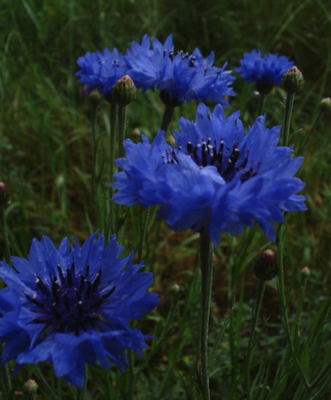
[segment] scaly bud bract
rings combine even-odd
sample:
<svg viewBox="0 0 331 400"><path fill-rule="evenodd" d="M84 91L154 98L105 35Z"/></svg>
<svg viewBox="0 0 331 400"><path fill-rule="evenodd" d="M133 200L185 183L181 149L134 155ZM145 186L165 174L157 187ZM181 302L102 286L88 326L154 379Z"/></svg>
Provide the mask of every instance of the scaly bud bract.
<svg viewBox="0 0 331 400"><path fill-rule="evenodd" d="M302 89L304 85L304 80L302 72L296 67L293 67L287 71L284 75L282 81L282 87L290 94L294 94Z"/></svg>
<svg viewBox="0 0 331 400"><path fill-rule="evenodd" d="M255 276L260 280L265 281L273 280L272 279L277 276L277 256L273 250L267 249L269 250L266 250L258 256L257 260L254 266L254 272Z"/></svg>
<svg viewBox="0 0 331 400"><path fill-rule="evenodd" d="M34 380L30 379L27 381L26 381L23 387L23 391L25 400L35 400L38 387L37 383Z"/></svg>
<svg viewBox="0 0 331 400"><path fill-rule="evenodd" d="M113 88L112 95L113 100L119 105L119 106L124 107L128 105L135 100L136 96L136 92L137 90L135 85L132 79L127 75L125 75L117 81Z"/></svg>

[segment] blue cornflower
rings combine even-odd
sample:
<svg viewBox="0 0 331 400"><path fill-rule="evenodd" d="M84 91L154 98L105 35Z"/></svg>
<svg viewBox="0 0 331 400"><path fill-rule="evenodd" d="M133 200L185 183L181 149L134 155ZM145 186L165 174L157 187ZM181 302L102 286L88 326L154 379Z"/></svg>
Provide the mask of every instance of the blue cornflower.
<svg viewBox="0 0 331 400"><path fill-rule="evenodd" d="M103 55L100 51L93 53L88 52L82 57L78 58L77 62L81 69L82 70L75 74L80 78L81 83L87 86L87 92L90 92L97 88L104 96L110 96L114 85L120 78L127 74L127 65L124 61L123 55L119 53L115 47L112 53L108 48L105 48Z"/></svg>
<svg viewBox="0 0 331 400"><path fill-rule="evenodd" d="M155 308L159 301L158 294L146 292L153 282L153 273L139 272L144 263L133 266L133 254L124 258L119 258L123 250L116 242L116 237L112 236L109 245L105 248L103 234L97 241L94 233L81 248L77 242L74 248L70 248L68 239L64 239L57 250L49 238L43 237L40 243L35 239L32 244L28 260L12 256L13 268L2 262L0 268L0 276L8 286L0 292L0 343L5 342L3 364L16 357L19 366L46 361L53 363L56 376L64 378L78 388L83 387L85 380L85 364L96 365L97 361L107 369L113 364L124 370L127 360L124 349L131 349L143 357L142 349L146 347L145 341L148 337L138 330L130 328L128 320L137 319Z"/></svg>
<svg viewBox="0 0 331 400"><path fill-rule="evenodd" d="M294 66L294 62L290 61L288 57L280 56L277 54L267 54L262 57L261 51L257 50L254 50L250 53L244 54L244 59L241 60L241 67L235 69L243 78L243 79L249 83L255 83L257 90L262 93L266 93L270 92L273 86L280 86L284 73Z"/></svg>
<svg viewBox="0 0 331 400"><path fill-rule="evenodd" d="M217 246L222 232L227 231L234 235L240 234L245 226L253 227L254 221L258 223L270 240L275 240L274 224L284 222L283 211L300 211L306 209L304 196L296 195L305 185L300 179L293 177L303 162L302 158L294 158L291 149L286 147L278 147L280 127L269 129L265 127L265 117L259 117L246 134L238 111L225 119L223 107L218 104L212 114L204 104L199 104L196 124L184 118L180 119L180 132L174 132L177 147L172 147L166 142L164 132L160 131L152 144L144 136L143 143L134 144L129 140L125 141L126 158L117 160L117 164L123 171L115 175L117 182L111 185L119 190L112 198L115 202L129 206L139 204L147 207L161 205L158 219L165 219L174 230L193 228L197 230L205 229Z"/></svg>
<svg viewBox="0 0 331 400"><path fill-rule="evenodd" d="M214 52L205 60L199 50L195 49L191 55L182 51L175 53L171 34L166 40L164 45L154 38L152 48L148 34L143 37L141 45L134 41L125 58L129 69L128 74L134 81L137 88L142 88L144 92L148 90L156 88L160 90L164 101L176 105L193 100L202 101L212 100L221 104L225 107L229 107L228 102L224 98L225 95L231 96L235 95L231 85L236 78L231 75L231 71L225 71L227 63L221 68L213 66L214 58Z"/></svg>

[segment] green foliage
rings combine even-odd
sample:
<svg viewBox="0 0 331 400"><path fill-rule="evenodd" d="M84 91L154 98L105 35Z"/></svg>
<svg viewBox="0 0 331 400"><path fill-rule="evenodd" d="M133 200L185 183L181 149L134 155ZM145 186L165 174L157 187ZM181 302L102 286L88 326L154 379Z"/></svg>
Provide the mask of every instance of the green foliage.
<svg viewBox="0 0 331 400"><path fill-rule="evenodd" d="M198 46L206 56L214 49L218 66L228 60L230 69L237 66L243 53L255 48L290 56L304 74L305 86L295 99L291 130L296 149L314 123L321 98L330 97L331 77L331 4L329 0L280 1L246 0L233 1L139 0L88 1L62 0L3 0L0 5L0 132L0 178L9 188L11 202L5 213L12 255L26 257L33 237L47 234L58 244L64 235L82 240L95 230L97 223L91 190L93 152L89 108L82 98L82 90L74 75L77 70L76 59L87 51L117 46L123 52L132 40L140 40L145 32L162 39L174 32L176 47L191 51ZM201 400L197 375L198 362L200 274L198 268L198 236L190 232L175 233L162 223L156 221L156 211L151 211L143 254L148 270L155 272L155 288L163 299L159 309L138 325L143 331L159 339L152 339L144 360L134 357L135 399L178 399ZM331 208L330 171L331 160L330 121L324 118L313 130L300 178L308 184L304 190L309 210L289 217L285 267L286 286L291 294L289 302L291 332L295 353L306 375L312 383L331 358L330 332ZM256 228L237 238L224 235L215 255L215 272L211 312L210 342L211 386L212 399L239 400L245 398L243 366L248 339L257 282L252 273L252 260L270 245ZM279 303L274 282L267 286L257 331L258 339L252 355L251 398L260 400L305 399L327 399L331 391L329 376L308 394L291 355L279 314ZM128 107L127 137L138 142L141 133L153 139L160 125L164 107L156 93L139 94L136 102ZM14 390L20 390L26 380L32 377L38 382L40 399L73 399L76 393L71 386L55 378L50 367L33 366L25 369L13 381ZM130 381L128 373L90 368L87 399L122 399ZM105 172L99 177L104 209L109 180L109 106L103 103L98 112L98 167ZM138 252L146 210L138 209L128 211L123 208L121 212L119 241ZM247 127L257 117L258 95L238 77L234 87L239 96L232 100L232 110L240 109ZM265 108L270 126L283 123L284 91L277 87L267 98ZM180 116L195 119L196 103L176 108L171 127L177 129ZM312 270L309 278L299 272L306 265ZM4 248L4 239L0 236L0 254Z"/></svg>

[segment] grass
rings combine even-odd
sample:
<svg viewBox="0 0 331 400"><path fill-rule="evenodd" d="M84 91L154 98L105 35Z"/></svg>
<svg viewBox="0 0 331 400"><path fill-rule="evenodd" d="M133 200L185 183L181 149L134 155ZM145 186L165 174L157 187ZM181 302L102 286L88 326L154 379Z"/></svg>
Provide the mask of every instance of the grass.
<svg viewBox="0 0 331 400"><path fill-rule="evenodd" d="M303 72L306 82L304 90L296 97L291 132L299 131L293 139L297 146L311 126L321 99L330 96L331 78L331 2L326 0L285 1L269 2L261 0L216 1L154 0L89 1L61 0L7 0L0 4L0 122L0 179L9 187L11 202L6 212L12 254L26 257L33 237L49 235L57 245L66 234L72 242L75 235L82 241L97 228L90 186L92 162L92 142L88 107L82 99L81 88L74 75L77 70L76 59L87 51L117 47L124 52L132 40L139 40L146 32L163 40L172 32L177 48L191 51L198 46L205 56L214 49L218 66L228 60L231 69L237 66L243 53L256 48L289 56ZM135 359L136 375L135 399L199 399L195 371L198 355L193 351L198 341L199 296L198 239L189 232L174 233L165 224L154 222L149 227L146 268L155 272L155 287L162 299L161 307L138 326L160 339L152 341L146 355L148 361ZM285 262L287 288L292 288L292 299L289 305L290 316L297 355L312 379L319 372L331 354L329 312L331 213L330 168L331 163L330 118L323 118L313 133L299 177L307 184L304 192L309 210L289 218L289 232ZM212 399L243 399L243 361L249 334L251 311L257 283L251 273L254 256L270 245L257 229L236 239L225 235L216 253L210 342L215 358L211 375ZM279 305L275 288L268 285L262 308L263 326L259 325L260 339L253 360L252 386L256 399L303 399L303 388L285 342L285 336L279 317ZM127 135L136 142L142 133L153 139L161 123L163 105L156 93L139 94L136 104L129 106ZM117 399L126 386L128 377L117 372L91 369L89 384L90 399ZM72 388L48 372L46 381L38 366L31 370L24 369L14 383L18 389L32 375L38 381L42 399L72 399ZM239 77L234 85L238 96L231 101L232 110L240 109L247 127L256 117L258 99L252 87L247 87ZM276 88L266 101L269 126L282 123L284 91ZM125 243L137 249L144 210L137 209L131 216ZM99 145L100 158L104 147L106 160L109 143L108 107L104 104L98 112L99 133L103 135ZM177 108L171 127L177 129L180 115L194 120L196 103ZM327 399L331 391L330 382L325 386L318 398ZM232 308L231 295L235 297L232 315L234 326L227 323ZM306 265L312 274L306 278L300 272ZM5 244L0 237L0 254ZM212 345L221 337L217 347Z"/></svg>

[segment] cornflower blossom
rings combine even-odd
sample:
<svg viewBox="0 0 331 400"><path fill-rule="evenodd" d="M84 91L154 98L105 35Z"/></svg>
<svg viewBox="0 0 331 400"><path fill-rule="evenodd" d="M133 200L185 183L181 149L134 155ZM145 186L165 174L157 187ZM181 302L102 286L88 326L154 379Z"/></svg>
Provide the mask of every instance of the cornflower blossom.
<svg viewBox="0 0 331 400"><path fill-rule="evenodd" d="M127 67L122 54L121 55L115 47L112 53L108 48L105 48L103 54L99 51L92 53L88 52L82 57L78 58L77 62L81 69L80 71L76 73L76 76L80 78L81 83L87 86L87 92L89 93L97 88L104 97L111 96L112 90L115 83L127 73Z"/></svg>
<svg viewBox="0 0 331 400"><path fill-rule="evenodd" d="M221 104L225 107L229 107L229 103L225 100L224 95L232 96L236 95L231 86L230 86L236 78L231 75L231 71L225 71L227 63L221 68L213 66L214 60L214 53L212 52L209 57L204 58L198 48L191 54L181 51L175 52L171 34L163 44L154 38L152 48L149 36L147 34L143 37L141 45L134 41L125 58L128 68L127 74L133 79L138 89L142 88L144 92L156 88L161 91L161 97L166 103L170 103L175 106L192 100L201 101L213 101Z"/></svg>
<svg viewBox="0 0 331 400"><path fill-rule="evenodd" d="M28 260L12 256L13 268L1 261L0 276L8 286L0 291L0 343L5 343L3 354L3 364L16 357L18 366L46 361L53 363L56 376L64 378L78 388L82 388L85 381L85 364L97 365L97 362L106 368L116 365L123 371L128 362L125 353L125 349L132 349L141 356L146 345L145 340L149 338L140 331L129 327L129 320L138 319L155 308L159 301L158 294L146 292L153 282L153 273L139 272L144 263L133 266L133 252L129 257L119 258L123 250L116 241L113 235L108 246L104 247L105 240L103 234L97 241L94 233L81 248L77 242L74 247L70 248L68 239L64 239L58 250L49 238L43 237L41 241L33 240Z"/></svg>
<svg viewBox="0 0 331 400"><path fill-rule="evenodd" d="M117 159L117 165L123 170L115 175L116 182L110 185L119 190L112 199L117 203L129 206L139 204L147 207L161 205L158 217L165 220L174 230L194 228L197 232L202 229L208 232L216 246L219 242L222 231L226 231L235 236L243 231L244 226L253 227L255 220L271 241L275 240L274 224L284 222L283 211L291 212L305 210L304 197L296 194L306 185L299 179L294 177L304 160L300 157L294 159L291 148L278 146L281 127L265 128L266 116L257 119L246 135L240 116L240 112L235 112L226 119L222 106L217 104L213 113L203 104L199 104L195 123L184 118L180 119L180 132L175 132L176 146L172 147L166 142L164 134L161 130L151 145L145 136L142 143L134 144L129 139L125 141L126 158Z"/></svg>
<svg viewBox="0 0 331 400"><path fill-rule="evenodd" d="M284 73L294 66L294 62L290 61L288 57L280 56L277 54L267 54L262 57L261 51L257 50L254 50L250 53L244 54L244 58L240 61L242 67L234 68L243 78L247 83L255 83L257 90L263 93L267 93L270 92L273 86L280 86Z"/></svg>

